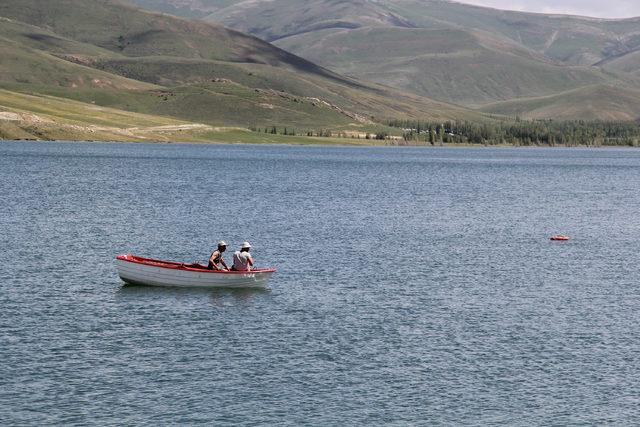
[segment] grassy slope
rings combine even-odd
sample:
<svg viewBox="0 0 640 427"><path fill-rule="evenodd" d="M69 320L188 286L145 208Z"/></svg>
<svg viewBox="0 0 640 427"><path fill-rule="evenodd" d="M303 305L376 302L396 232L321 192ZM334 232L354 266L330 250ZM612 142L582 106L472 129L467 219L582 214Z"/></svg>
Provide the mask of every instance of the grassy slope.
<svg viewBox="0 0 640 427"><path fill-rule="evenodd" d="M513 44L489 38L486 34L454 29L437 29L374 28L366 27L361 29L334 33L322 38L315 38L315 32L280 42L282 47L296 51L302 45L309 47L307 56L314 61L324 61L328 66L344 73L402 88L417 94L425 94L432 98L452 101L471 106L495 101L550 93L606 81L606 76L596 70L562 66L532 57L530 53ZM339 52L334 52L335 46L341 46Z"/></svg>
<svg viewBox="0 0 640 427"><path fill-rule="evenodd" d="M0 139L56 139L79 140L89 139L110 140L132 140L136 141L153 140L167 140L180 131L167 129L163 131L162 127L174 127L190 124L168 118L132 113L48 96L23 94L0 89Z"/></svg>
<svg viewBox="0 0 640 427"><path fill-rule="evenodd" d="M96 47L80 43L58 36L51 32L28 25L0 18L0 78L0 82L18 82L26 84L38 84L57 85L67 87L78 87L82 86L97 87L110 87L116 89L125 89L144 90L153 88L154 85L126 78L62 59L58 56L67 53L80 56L87 55L98 57L103 57L112 53Z"/></svg>
<svg viewBox="0 0 640 427"><path fill-rule="evenodd" d="M114 0L60 0L44 2L40 0L3 0L0 4L0 16L42 28L46 28L62 36L125 56L134 57L161 56L269 65L288 70L307 73L347 84L353 83L338 75L254 37L216 25L194 20L188 20L155 13L144 12Z"/></svg>
<svg viewBox="0 0 640 427"><path fill-rule="evenodd" d="M68 38L63 37L51 31L42 28L6 18L0 17L0 36L4 39L10 40L36 50L45 51L51 54L64 54L72 52L77 55L100 56L112 56L114 52L92 45L78 42Z"/></svg>
<svg viewBox="0 0 640 427"><path fill-rule="evenodd" d="M326 138L311 138L299 136L290 136L274 135L253 132L243 129L225 127L219 128L177 120L165 117L134 113L45 95L29 95L0 89L0 139L67 140L98 140L121 141L158 141L252 143L311 144L374 144L378 141L352 139Z"/></svg>
<svg viewBox="0 0 640 427"><path fill-rule="evenodd" d="M150 54L180 54L177 56L202 57L232 60L244 55L248 57L254 47L250 38L220 27L209 26L192 21L171 18L159 14L141 13L132 8L111 1L99 0L88 2L84 0L62 0L50 1L26 0L4 0L0 5L0 15L14 20L50 30L59 35L87 44L97 46L111 52L118 52L128 56L142 56ZM213 38L218 43L210 43Z"/></svg>
<svg viewBox="0 0 640 427"><path fill-rule="evenodd" d="M308 129L362 127L367 120L406 116L437 119L457 118L483 120L480 114L462 108L403 93L386 87L362 83L342 77L254 38L217 26L139 11L110 1L66 0L45 3L35 0L5 0L0 5L0 14L9 17L0 28L0 34L7 42L3 47L6 58L20 58L14 62L4 61L0 67L0 85L6 88L34 93L44 93L131 111L172 117L215 125L250 126L287 126ZM134 86L124 88L124 81ZM108 83L109 78L119 83Z"/></svg>
<svg viewBox="0 0 640 427"><path fill-rule="evenodd" d="M352 84L331 80L309 73L294 72L260 64L240 64L215 61L173 60L166 58L138 58L130 60L103 61L98 65L103 69L125 75L139 80L168 85L184 85L189 84L204 87L212 93L228 92L233 89L233 96L251 100L258 105L267 105L275 107L293 108L302 114L308 104L324 105L311 98L319 98L343 109L347 112L341 116L343 120L354 121L348 114L357 112L364 118L371 119L408 116L417 117L430 117L434 119L456 118L474 120L483 120L478 114L455 106L404 93L387 87L371 84L364 85L357 83ZM323 124L322 115L326 110L316 108L312 110L318 124ZM257 119L263 115L263 107L256 112ZM221 79L229 82L220 82Z"/></svg>
<svg viewBox="0 0 640 427"><path fill-rule="evenodd" d="M602 85L594 85L550 96L508 101L492 104L484 107L483 112L514 117L519 116L525 119L538 119L571 120L577 118L585 120L640 120L640 90Z"/></svg>
<svg viewBox="0 0 640 427"><path fill-rule="evenodd" d="M605 69L613 72L622 73L627 73L640 78L640 49L632 52L601 62L600 66Z"/></svg>

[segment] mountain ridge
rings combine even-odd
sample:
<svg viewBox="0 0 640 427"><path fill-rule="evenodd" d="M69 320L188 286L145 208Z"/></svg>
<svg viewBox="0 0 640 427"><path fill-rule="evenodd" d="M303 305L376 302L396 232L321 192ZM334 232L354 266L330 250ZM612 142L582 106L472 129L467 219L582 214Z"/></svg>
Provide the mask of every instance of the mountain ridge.
<svg viewBox="0 0 640 427"><path fill-rule="evenodd" d="M640 58L636 58L640 43L640 17L621 19L608 19L554 14L508 11L441 0L360 0L353 2L318 0L311 2L296 0L213 1L197 3L211 8L212 13L205 18L274 42L278 46L342 74L391 86L423 96L475 108L499 102L552 95L598 84L634 89L638 84L636 71L640 70ZM375 51L376 45L362 33L373 34L379 46L386 43L384 52ZM416 30L432 31L432 37L423 32L422 41L418 44L412 34ZM438 32L458 35L448 40L438 39ZM180 5L187 6L189 1L181 0Z"/></svg>

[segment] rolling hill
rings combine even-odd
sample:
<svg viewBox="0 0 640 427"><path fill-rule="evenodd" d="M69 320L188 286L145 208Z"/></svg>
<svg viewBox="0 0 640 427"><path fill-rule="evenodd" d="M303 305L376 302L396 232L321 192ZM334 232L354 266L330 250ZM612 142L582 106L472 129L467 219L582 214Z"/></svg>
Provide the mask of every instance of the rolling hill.
<svg viewBox="0 0 640 427"><path fill-rule="evenodd" d="M135 113L111 108L107 108L62 98L45 95L32 95L0 89L0 140L83 140L145 142L153 141L174 142L274 143L299 144L371 144L373 141L338 138L275 135L255 132L245 128L223 127L214 127L202 124L173 119L169 117Z"/></svg>
<svg viewBox="0 0 640 427"><path fill-rule="evenodd" d="M486 120L482 114L457 106L406 93L376 83L365 83L335 73L256 38L215 24L189 20L141 10L113 0L3 0L0 5L0 87L15 93L70 99L84 104L214 126L264 127L273 126L306 129L377 129L385 119L396 117L428 117L436 120L455 119Z"/></svg>
<svg viewBox="0 0 640 427"><path fill-rule="evenodd" d="M286 49L298 50L301 43L310 45L309 59L323 60L328 67L359 78L380 82L418 94L474 107L491 102L541 94L550 94L565 90L607 81L608 77L598 70L575 66L564 66L537 58L533 54L511 42L493 38L486 34L457 29L433 29L377 28L366 27L346 32L339 32L316 40L314 32L279 42ZM333 46L339 46L341 51L335 51Z"/></svg>
<svg viewBox="0 0 640 427"><path fill-rule="evenodd" d="M639 87L640 19L609 20L575 16L550 15L505 11L442 0L359 0L353 1L311 0L132 0L149 7L163 6L176 9L197 11L199 16L209 13L204 19L255 35L280 47L339 73L395 87L419 95L476 108L496 102L553 96L594 86L634 90ZM605 102L601 106L603 118L610 117L609 104ZM640 110L633 110L632 115L640 118ZM627 117L630 112L624 111L617 115Z"/></svg>
<svg viewBox="0 0 640 427"><path fill-rule="evenodd" d="M549 96L500 102L483 107L482 112L532 120L547 119L552 118L559 121L568 120L573 120L578 116L581 120L628 121L634 121L638 119L637 113L640 109L640 90L602 85L593 85Z"/></svg>

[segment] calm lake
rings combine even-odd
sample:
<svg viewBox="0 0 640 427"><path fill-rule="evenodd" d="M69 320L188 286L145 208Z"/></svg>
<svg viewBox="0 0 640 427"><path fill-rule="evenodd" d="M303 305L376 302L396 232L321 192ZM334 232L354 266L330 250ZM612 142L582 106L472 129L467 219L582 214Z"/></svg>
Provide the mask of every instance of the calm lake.
<svg viewBox="0 0 640 427"><path fill-rule="evenodd" d="M0 147L0 415L3 424L139 424L292 425L575 424L636 424L640 411L640 149L457 149L1 142ZM227 260L244 239L251 242L257 265L278 267L269 291L187 290L122 286L114 266L115 255L129 252L150 257L190 261L206 259L219 238L230 243ZM570 234L570 242L549 242L549 235Z"/></svg>

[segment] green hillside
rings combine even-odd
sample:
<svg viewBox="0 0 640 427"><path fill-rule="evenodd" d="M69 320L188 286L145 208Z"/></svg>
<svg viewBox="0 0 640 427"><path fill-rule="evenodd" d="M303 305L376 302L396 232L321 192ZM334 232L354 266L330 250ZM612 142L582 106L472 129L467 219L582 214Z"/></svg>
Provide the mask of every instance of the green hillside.
<svg viewBox="0 0 640 427"><path fill-rule="evenodd" d="M60 36L91 45L122 55L132 57L157 56L161 55L197 59L209 59L239 62L262 63L294 69L302 69L318 73L327 72L317 66L250 36L215 25L197 21L176 18L165 15L145 12L112 0L59 0L53 1L31 0L3 0L0 4L0 16L49 30Z"/></svg>
<svg viewBox="0 0 640 427"><path fill-rule="evenodd" d="M27 95L0 89L0 139L53 139L76 140L94 140L165 141L178 139L188 141L200 140L199 134L210 131L210 127L176 120L168 118L134 113L92 105L55 97L39 95Z"/></svg>
<svg viewBox="0 0 640 427"><path fill-rule="evenodd" d="M168 117L134 113L45 95L29 95L0 89L0 140L85 140L151 142L212 142L237 143L322 144L357 144L366 143L370 145L372 141L337 138L315 138L275 135L253 132L243 128L223 127L215 127L172 119Z"/></svg>
<svg viewBox="0 0 640 427"><path fill-rule="evenodd" d="M435 120L455 119L486 120L481 114L464 108L401 92L390 87L367 83L344 77L257 39L220 26L142 11L111 0L62 0L54 2L35 0L4 0L0 5L0 52L4 56L0 66L0 87L16 92L54 96L105 107L217 126L263 127L284 126L300 130L335 129L374 129L387 119L397 117L428 117Z"/></svg>
<svg viewBox="0 0 640 427"><path fill-rule="evenodd" d="M149 7L168 7L213 12L206 18L238 30L250 33L339 73L395 87L418 95L473 107L509 100L553 95L596 85L607 85L615 87L637 87L638 51L640 47L640 19L612 20L503 11L440 0L360 0L349 2L326 0L256 0L248 1L132 0Z"/></svg>
<svg viewBox="0 0 640 427"><path fill-rule="evenodd" d="M564 66L536 57L526 50L513 43L495 39L485 33L478 33L457 29L433 29L381 28L364 27L346 32L337 32L318 39L315 32L279 41L282 48L298 51L302 45L309 46L307 57L313 61L323 61L326 66L346 74L373 81L377 81L415 93L470 106L534 95L556 93L564 90L607 81L608 77L598 70L571 66ZM334 46L340 46L339 52L335 52Z"/></svg>
<svg viewBox="0 0 640 427"><path fill-rule="evenodd" d="M75 58L89 56L96 58L115 55L98 47L76 42L39 28L0 17L0 56L2 60L0 64L0 82L16 82L24 84L42 84L69 87L108 87L116 89L130 89L139 90L152 89L153 85L133 80L92 68L77 62L72 62L62 57L66 54Z"/></svg>
<svg viewBox="0 0 640 427"><path fill-rule="evenodd" d="M611 58L600 62L598 65L602 68L606 70L621 74L621 73L633 75L635 77L640 77L640 49L635 51L627 53L627 54Z"/></svg>
<svg viewBox="0 0 640 427"><path fill-rule="evenodd" d="M594 85L550 96L516 100L497 103L485 106L482 110L487 113L496 114L512 117L520 117L524 119L536 119L571 120L578 117L584 120L633 121L640 120L640 90L602 85Z"/></svg>

